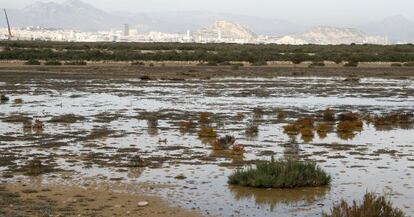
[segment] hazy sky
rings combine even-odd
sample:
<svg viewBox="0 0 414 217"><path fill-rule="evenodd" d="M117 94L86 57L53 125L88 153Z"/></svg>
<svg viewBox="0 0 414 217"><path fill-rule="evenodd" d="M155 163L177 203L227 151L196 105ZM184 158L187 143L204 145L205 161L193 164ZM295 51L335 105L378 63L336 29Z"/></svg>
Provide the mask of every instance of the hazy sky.
<svg viewBox="0 0 414 217"><path fill-rule="evenodd" d="M382 19L389 16L396 15L403 15L414 21L414 0L82 0L106 11L123 11L140 12L198 10L220 12L226 12L272 18L277 18L296 22L333 23L362 23ZM0 0L1 7L14 8L20 8L32 3L36 2L36 0ZM58 2L62 2L65 0L40 0L44 2L53 1Z"/></svg>

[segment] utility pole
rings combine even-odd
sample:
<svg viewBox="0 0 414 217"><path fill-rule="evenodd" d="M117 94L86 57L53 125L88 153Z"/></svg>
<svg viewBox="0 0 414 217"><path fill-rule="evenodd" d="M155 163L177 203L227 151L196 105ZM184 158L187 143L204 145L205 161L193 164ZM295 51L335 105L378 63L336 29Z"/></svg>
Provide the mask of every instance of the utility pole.
<svg viewBox="0 0 414 217"><path fill-rule="evenodd" d="M9 35L8 36L8 40L11 40L12 36L10 25L6 9L4 7L4 11L8 27L8 31Z"/></svg>

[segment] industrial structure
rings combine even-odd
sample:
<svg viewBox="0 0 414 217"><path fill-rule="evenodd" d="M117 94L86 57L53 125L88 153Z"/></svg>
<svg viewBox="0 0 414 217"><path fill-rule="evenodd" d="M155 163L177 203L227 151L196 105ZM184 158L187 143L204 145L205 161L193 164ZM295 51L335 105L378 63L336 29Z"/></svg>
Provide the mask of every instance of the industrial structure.
<svg viewBox="0 0 414 217"><path fill-rule="evenodd" d="M4 11L7 24L8 28L8 40L11 40L12 36L11 29L8 16L6 9L4 7Z"/></svg>

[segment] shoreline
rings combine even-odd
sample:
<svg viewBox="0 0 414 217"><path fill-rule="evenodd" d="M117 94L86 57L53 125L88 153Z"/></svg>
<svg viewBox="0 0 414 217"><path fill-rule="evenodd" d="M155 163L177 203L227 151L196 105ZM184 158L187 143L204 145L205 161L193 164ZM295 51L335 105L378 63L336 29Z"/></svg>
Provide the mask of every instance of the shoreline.
<svg viewBox="0 0 414 217"><path fill-rule="evenodd" d="M245 66L235 70L228 66L195 66L181 65L149 66L133 66L126 64L109 64L97 65L75 66L30 66L15 64L8 64L0 63L0 78L10 77L29 76L35 74L39 76L43 75L56 77L69 76L75 78L98 78L129 77L133 78L146 76L150 79L182 80L191 79L204 79L230 77L253 77L270 78L282 76L307 77L315 76L320 77L346 77L350 76L367 77L380 77L405 79L414 77L414 67L394 67L384 66L340 67L314 67L310 68L306 67L270 66Z"/></svg>
<svg viewBox="0 0 414 217"><path fill-rule="evenodd" d="M0 184L0 199L5 202L0 206L0 214L6 217L31 215L36 216L52 215L61 216L100 216L107 217L119 215L128 216L179 217L184 216L189 217L201 217L202 215L194 211L179 207L174 207L168 202L158 196L153 196L143 193L119 192L112 189L110 185L81 187L74 185L62 185L44 184L27 182L25 183L4 183Z"/></svg>

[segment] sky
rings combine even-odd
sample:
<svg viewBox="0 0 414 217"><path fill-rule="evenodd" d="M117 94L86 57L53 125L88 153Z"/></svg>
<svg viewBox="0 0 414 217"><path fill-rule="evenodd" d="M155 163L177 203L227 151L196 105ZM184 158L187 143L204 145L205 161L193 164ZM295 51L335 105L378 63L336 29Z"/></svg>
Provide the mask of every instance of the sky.
<svg viewBox="0 0 414 217"><path fill-rule="evenodd" d="M387 17L397 15L403 15L414 21L414 0L83 0L83 1L106 11L150 12L171 11L203 11L222 12L280 19L292 21L298 23L302 22L347 24L352 23L360 23L380 20ZM1 7L12 8L20 8L38 1L48 2L52 1L57 2L62 2L65 0L17 0L13 1L7 0L0 0Z"/></svg>

